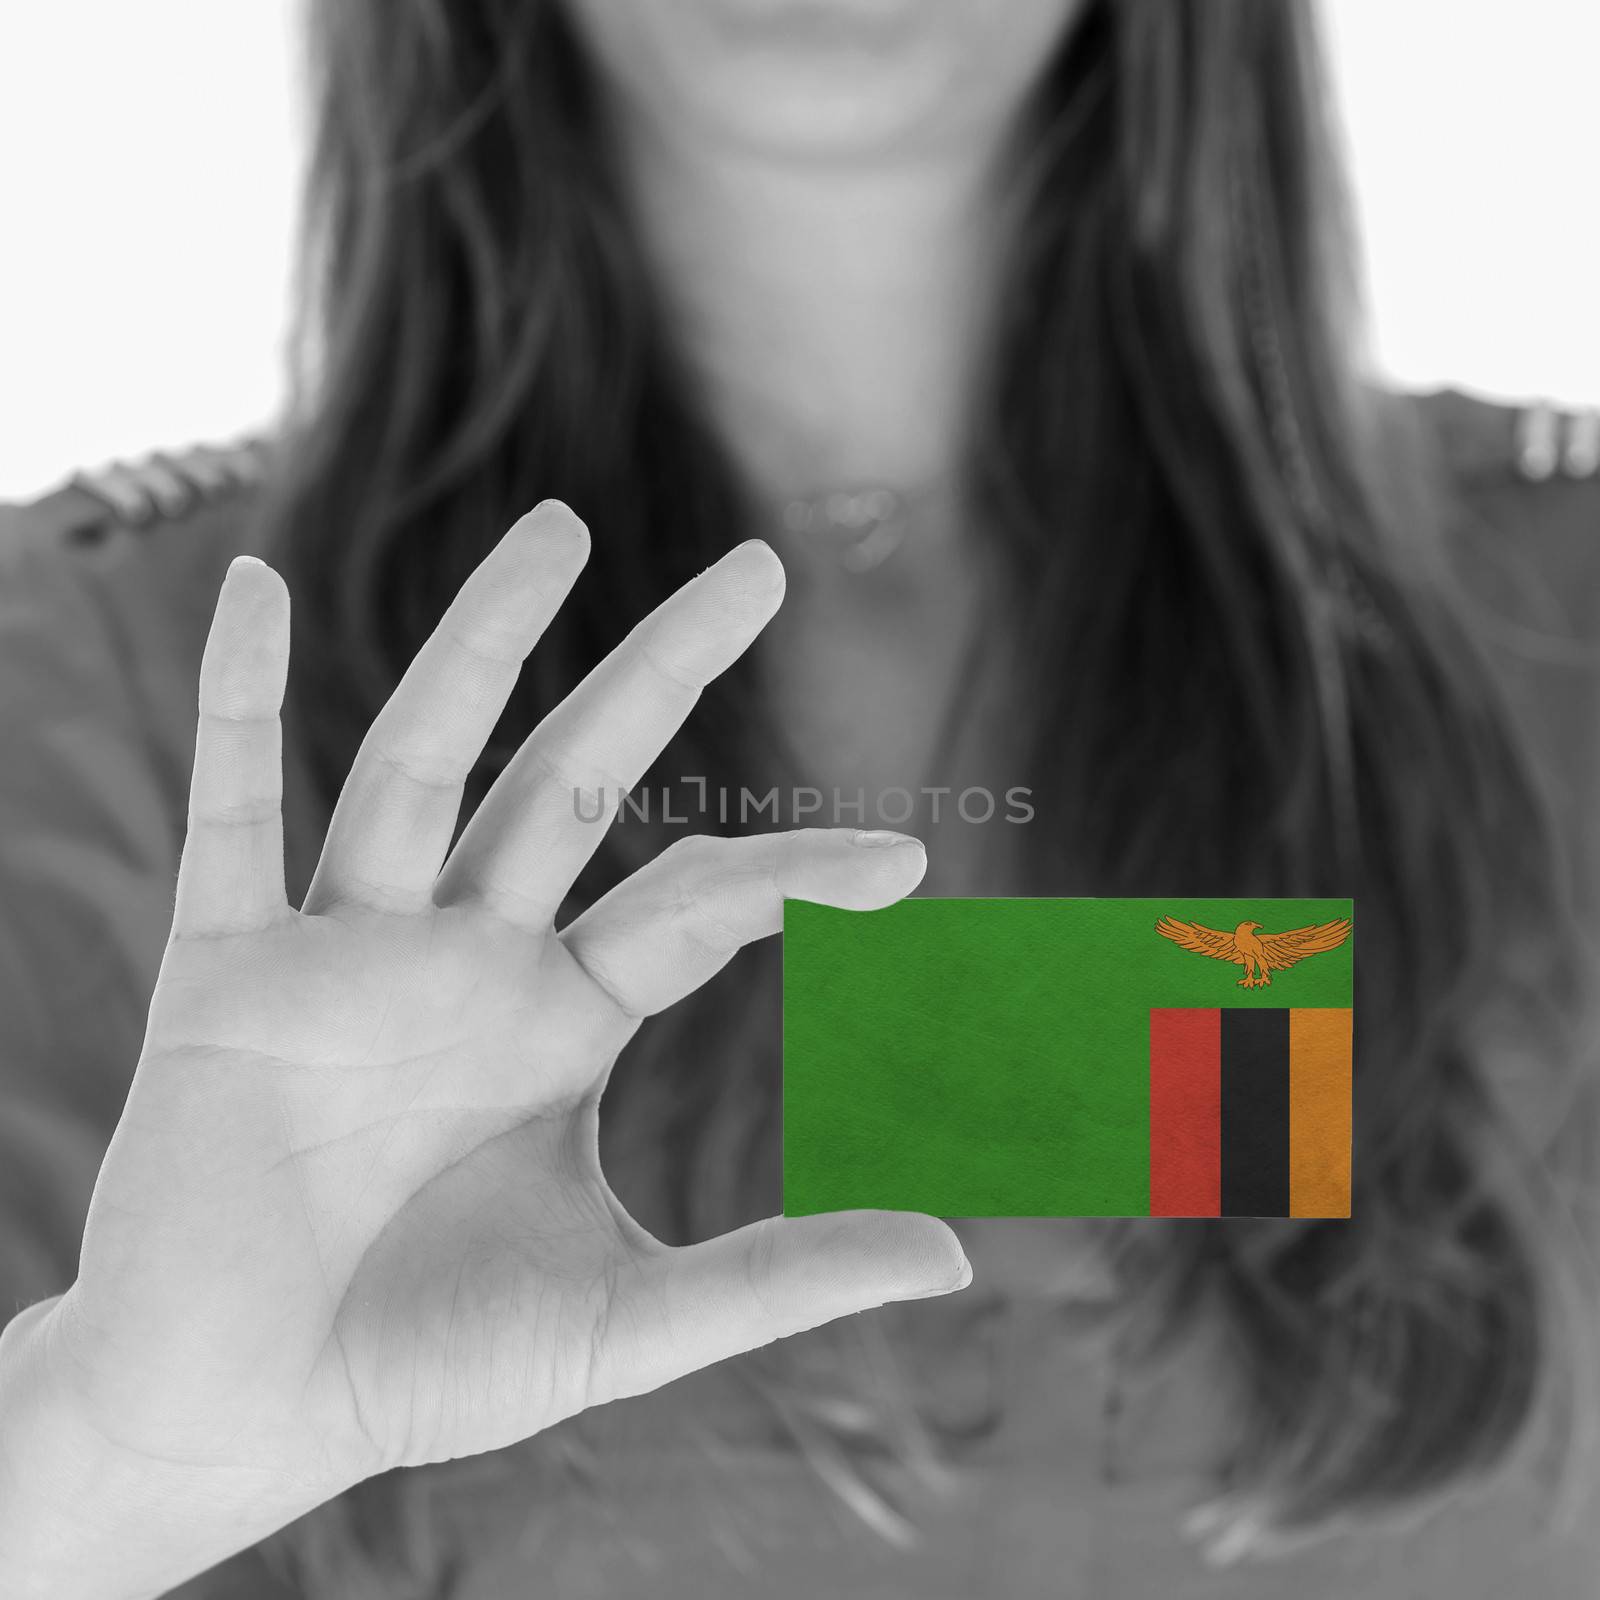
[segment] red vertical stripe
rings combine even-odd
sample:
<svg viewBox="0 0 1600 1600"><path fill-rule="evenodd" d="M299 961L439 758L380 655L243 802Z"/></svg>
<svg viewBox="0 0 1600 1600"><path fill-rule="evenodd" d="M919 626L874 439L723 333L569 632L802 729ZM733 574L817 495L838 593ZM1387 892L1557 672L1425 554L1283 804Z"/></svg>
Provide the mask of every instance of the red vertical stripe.
<svg viewBox="0 0 1600 1600"><path fill-rule="evenodd" d="M1150 1100L1151 1216L1218 1216L1221 1208L1220 1153L1221 1054L1220 1012L1216 1009L1151 1009Z"/></svg>

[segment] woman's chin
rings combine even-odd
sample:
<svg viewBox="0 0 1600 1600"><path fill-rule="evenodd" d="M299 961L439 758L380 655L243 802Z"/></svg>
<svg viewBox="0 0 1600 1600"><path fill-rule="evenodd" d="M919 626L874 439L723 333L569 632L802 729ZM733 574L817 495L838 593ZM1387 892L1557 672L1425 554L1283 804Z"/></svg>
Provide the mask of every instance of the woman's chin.
<svg viewBox="0 0 1600 1600"><path fill-rule="evenodd" d="M957 140L1005 118L1020 100L1081 0L1016 0L1007 7L1006 27L996 29L989 0L688 0L666 7L635 0L566 0L566 6L603 78L661 127L695 128L725 145L757 149L775 155L857 157Z"/></svg>
<svg viewBox="0 0 1600 1600"><path fill-rule="evenodd" d="M680 125L696 124L723 147L794 158L859 157L927 142L947 113L951 77L935 53L917 48L914 40L891 46L867 34L810 30L786 47L780 42L791 30L775 28L710 50L693 85L675 106L657 103L661 112Z"/></svg>

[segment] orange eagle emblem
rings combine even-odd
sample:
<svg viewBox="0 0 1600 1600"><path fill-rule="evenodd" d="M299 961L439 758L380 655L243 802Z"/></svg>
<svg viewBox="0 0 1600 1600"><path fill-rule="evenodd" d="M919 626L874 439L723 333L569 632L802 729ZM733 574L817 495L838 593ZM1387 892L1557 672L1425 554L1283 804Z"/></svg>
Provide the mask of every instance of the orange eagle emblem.
<svg viewBox="0 0 1600 1600"><path fill-rule="evenodd" d="M1242 921L1231 934L1164 916L1155 923L1155 931L1183 948L1211 958L1243 966L1246 974L1236 986L1252 988L1270 985L1270 972L1285 970L1309 956L1335 949L1346 941L1353 926L1348 918L1278 933L1260 934L1260 922Z"/></svg>

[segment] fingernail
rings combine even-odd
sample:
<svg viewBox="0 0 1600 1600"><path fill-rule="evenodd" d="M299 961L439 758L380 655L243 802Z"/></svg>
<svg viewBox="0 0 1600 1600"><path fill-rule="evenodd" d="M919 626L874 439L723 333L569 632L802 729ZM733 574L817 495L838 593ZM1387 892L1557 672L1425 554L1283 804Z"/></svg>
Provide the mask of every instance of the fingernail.
<svg viewBox="0 0 1600 1600"><path fill-rule="evenodd" d="M970 1261L963 1255L960 1271L954 1282L915 1293L901 1296L900 1299L928 1298L950 1294L965 1288L971 1283L973 1275Z"/></svg>
<svg viewBox="0 0 1600 1600"><path fill-rule="evenodd" d="M786 573L776 553L767 541L758 538L747 540L732 548L705 570L712 573L727 564L733 567L732 579L748 590L750 585L758 582L761 595L781 597L786 587ZM760 552L764 559L757 561L753 552ZM753 575L760 572L759 580Z"/></svg>
<svg viewBox="0 0 1600 1600"><path fill-rule="evenodd" d="M886 830L855 830L850 837L850 843L856 847L869 848L887 848L912 844L921 850L921 841L914 837Z"/></svg>
<svg viewBox="0 0 1600 1600"><path fill-rule="evenodd" d="M246 571L252 568L261 569L267 564L252 555L241 554L234 557L229 563L224 575L223 588L229 588L238 583Z"/></svg>

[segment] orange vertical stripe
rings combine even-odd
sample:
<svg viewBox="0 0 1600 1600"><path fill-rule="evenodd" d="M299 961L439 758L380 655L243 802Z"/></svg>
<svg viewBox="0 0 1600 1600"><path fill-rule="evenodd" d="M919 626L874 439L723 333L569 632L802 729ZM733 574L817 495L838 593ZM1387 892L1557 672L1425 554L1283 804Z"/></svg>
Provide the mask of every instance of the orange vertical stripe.
<svg viewBox="0 0 1600 1600"><path fill-rule="evenodd" d="M1290 1017L1290 1215L1297 1217L1348 1217L1350 1213L1352 1010L1293 1008Z"/></svg>

